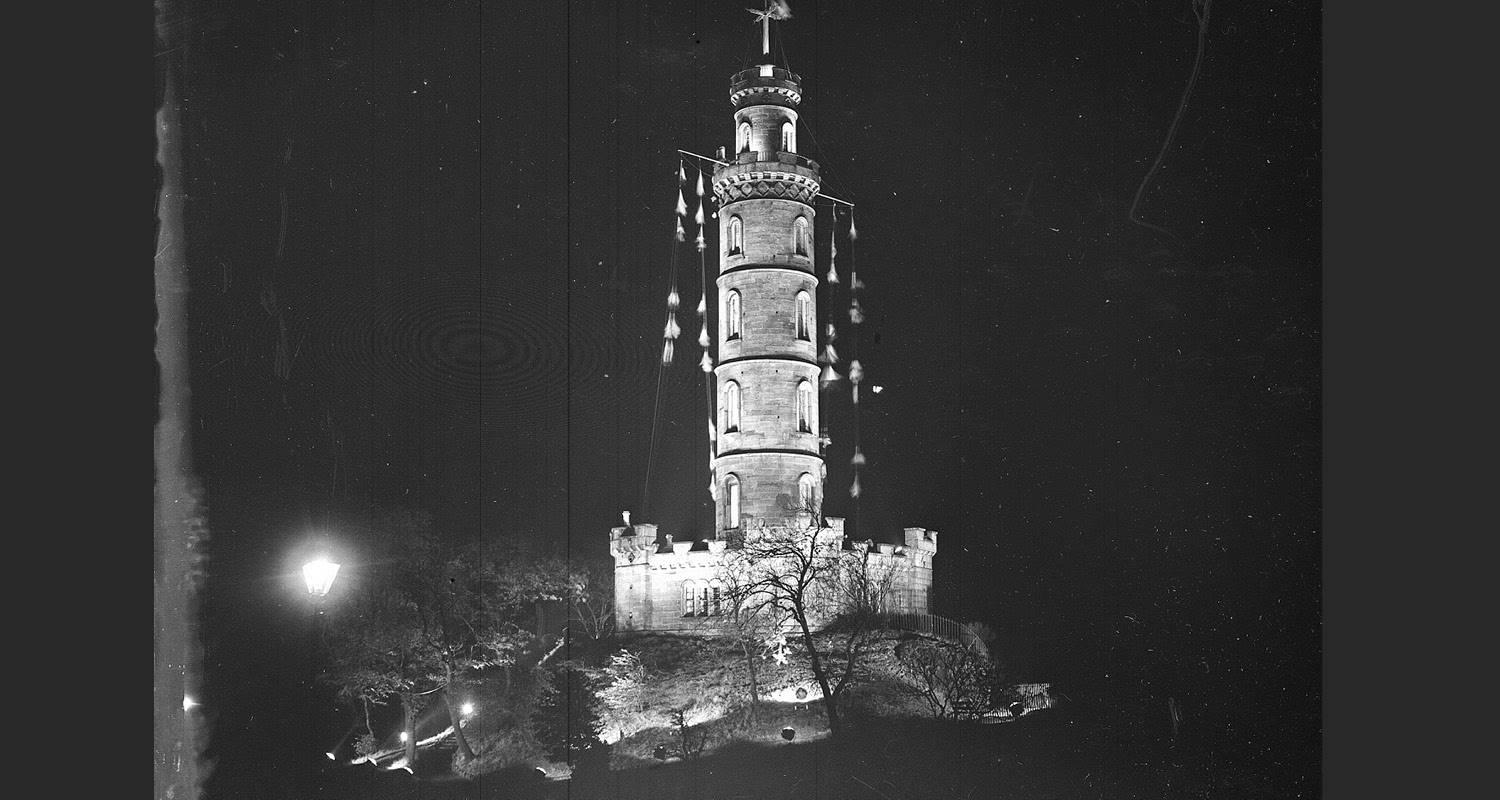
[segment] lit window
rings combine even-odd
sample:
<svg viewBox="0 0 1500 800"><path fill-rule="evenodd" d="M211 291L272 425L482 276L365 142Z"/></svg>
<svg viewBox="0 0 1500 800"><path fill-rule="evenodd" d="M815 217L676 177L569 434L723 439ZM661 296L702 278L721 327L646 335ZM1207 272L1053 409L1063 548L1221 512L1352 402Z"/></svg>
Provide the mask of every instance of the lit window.
<svg viewBox="0 0 1500 800"><path fill-rule="evenodd" d="M788 121L783 123L781 133L781 151L791 153L796 151L796 144L795 123Z"/></svg>
<svg viewBox="0 0 1500 800"><path fill-rule="evenodd" d="M812 300L809 293L801 290L796 297L796 309L795 320L796 338L808 342L813 326Z"/></svg>
<svg viewBox="0 0 1500 800"><path fill-rule="evenodd" d="M684 590L683 601L683 616L693 616L696 591L696 583L693 581L686 581L683 585Z"/></svg>
<svg viewBox="0 0 1500 800"><path fill-rule="evenodd" d="M726 481L726 493L728 498L727 509L727 527L732 528L740 527L740 481L736 475L730 474Z"/></svg>
<svg viewBox="0 0 1500 800"><path fill-rule="evenodd" d="M808 223L806 217L798 217L794 224L794 245L796 254L805 256L809 254L810 249L808 239Z"/></svg>
<svg viewBox="0 0 1500 800"><path fill-rule="evenodd" d="M743 224L741 218L737 216L731 216L729 223L729 240L728 253L731 255L738 255L743 253Z"/></svg>
<svg viewBox="0 0 1500 800"><path fill-rule="evenodd" d="M741 335L742 313L742 302L740 292L736 290L730 290L727 295L726 304L726 340L739 339Z"/></svg>
<svg viewBox="0 0 1500 800"><path fill-rule="evenodd" d="M749 122L741 122L737 130L736 153L742 153L750 150L751 130L751 126Z"/></svg>
<svg viewBox="0 0 1500 800"><path fill-rule="evenodd" d="M798 430L802 432L813 432L813 390L809 381L803 380L797 385L797 408Z"/></svg>
<svg viewBox="0 0 1500 800"><path fill-rule="evenodd" d="M814 477L808 473L804 473L798 478L799 499L801 509L813 509L815 502L815 498L816 486Z"/></svg>
<svg viewBox="0 0 1500 800"><path fill-rule="evenodd" d="M740 388L737 382L730 381L726 384L724 396L725 422L725 432L733 432L738 430L740 422L740 403L741 397Z"/></svg>

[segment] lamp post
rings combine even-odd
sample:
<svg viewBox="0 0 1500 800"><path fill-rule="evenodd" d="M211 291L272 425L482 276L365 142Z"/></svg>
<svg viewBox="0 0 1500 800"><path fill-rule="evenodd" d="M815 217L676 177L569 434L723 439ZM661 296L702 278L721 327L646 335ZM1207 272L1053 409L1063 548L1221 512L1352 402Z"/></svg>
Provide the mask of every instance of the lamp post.
<svg viewBox="0 0 1500 800"><path fill-rule="evenodd" d="M309 713L313 716L308 727L308 735L314 739L308 745L317 745L320 741L318 736L320 716L318 710L317 674L324 639L323 628L325 616L325 599L331 589L340 566L322 555L303 565L302 570L305 585L314 607L312 629L312 638L308 652L309 663L308 692L307 698ZM315 783L314 775L307 776L309 783ZM319 748L311 747L308 752L315 752ZM314 763L310 761L298 760L302 763Z"/></svg>

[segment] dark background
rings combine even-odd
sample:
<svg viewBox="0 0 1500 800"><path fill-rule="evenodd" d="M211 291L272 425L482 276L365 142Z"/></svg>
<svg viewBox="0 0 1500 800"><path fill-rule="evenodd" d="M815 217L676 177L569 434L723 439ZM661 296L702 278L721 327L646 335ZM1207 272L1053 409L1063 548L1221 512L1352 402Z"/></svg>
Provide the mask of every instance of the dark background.
<svg viewBox="0 0 1500 800"><path fill-rule="evenodd" d="M940 531L935 612L989 623L1017 680L1053 681L1086 698L1176 696L1230 753L1298 787L1316 781L1320 719L1321 26L1317 5L1213 6L1201 76L1141 213L1175 242L1129 221L1130 202L1162 143L1192 66L1197 29L1187 3L929 3L913 6L801 2L779 30L787 62L805 81L801 149L822 164L825 190L858 205L857 259L869 318L857 336L868 380L887 389L860 405L859 437L868 461L858 508L847 496L853 417L845 383L822 398L833 427L827 510L879 539L915 524ZM175 33L187 161L194 456L207 512L208 573L202 626L218 782L252 773L297 711L283 690L296 673L298 597L285 579L299 547L380 503L429 509L453 537L492 537L605 564L607 531L624 508L668 531L705 530L709 520L701 374L696 368L696 262L683 251L684 333L675 365L657 375L678 148L709 154L732 141L727 77L752 61L759 36L742 4L216 3L181 3ZM819 256L827 255L826 211L820 207ZM659 377L663 408L652 436Z"/></svg>

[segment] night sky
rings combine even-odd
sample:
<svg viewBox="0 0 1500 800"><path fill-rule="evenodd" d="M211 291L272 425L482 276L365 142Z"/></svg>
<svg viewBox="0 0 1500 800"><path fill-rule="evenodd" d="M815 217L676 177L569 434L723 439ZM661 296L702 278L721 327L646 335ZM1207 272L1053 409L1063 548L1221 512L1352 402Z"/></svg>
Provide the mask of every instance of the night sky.
<svg viewBox="0 0 1500 800"><path fill-rule="evenodd" d="M867 459L858 506L848 497L854 421L846 381L822 394L832 433L826 513L849 518L857 536L893 540L904 525L939 531L934 612L995 627L999 653L1019 680L1053 681L1092 698L1122 692L1187 697L1251 758L1315 775L1320 722L1321 12L1317 3L1213 4L1200 74L1163 161L1131 221L1131 203L1162 146L1192 70L1199 31L1189 2L802 2L778 31L778 57L804 80L799 150L821 163L825 191L855 204L863 308L858 355L879 395L861 397L858 440ZM671 534L701 538L711 525L704 398L696 338L697 259L688 244L679 263L684 332L673 367L658 373L679 154L732 145L728 76L754 63L760 36L742 2L195 2L179 3L176 58L184 137L193 456L206 516L205 668L223 774L254 761L255 713L275 716L277 688L295 672L288 621L304 606L284 576L311 535L329 535L358 567L357 519L372 505L428 509L448 536L494 538L607 566L607 532L625 510ZM818 274L826 271L828 206L818 206ZM852 334L842 307L820 294L820 315Z"/></svg>

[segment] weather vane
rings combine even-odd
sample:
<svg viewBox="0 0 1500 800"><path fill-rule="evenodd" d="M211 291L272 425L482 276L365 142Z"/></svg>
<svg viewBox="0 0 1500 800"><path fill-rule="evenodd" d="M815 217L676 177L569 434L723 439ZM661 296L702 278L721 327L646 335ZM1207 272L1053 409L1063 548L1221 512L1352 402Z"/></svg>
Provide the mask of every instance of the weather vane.
<svg viewBox="0 0 1500 800"><path fill-rule="evenodd" d="M764 10L749 8L745 9L753 14L762 27L763 54L767 55L771 54L769 38L769 22L773 19L780 21L790 19L792 15L789 7L784 0L767 0L767 4Z"/></svg>

